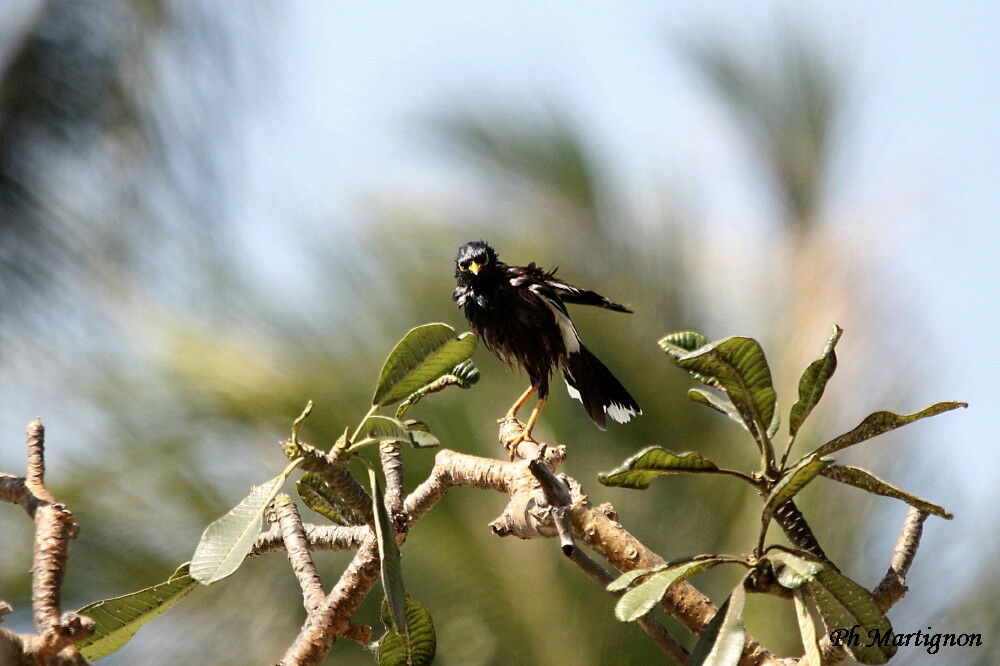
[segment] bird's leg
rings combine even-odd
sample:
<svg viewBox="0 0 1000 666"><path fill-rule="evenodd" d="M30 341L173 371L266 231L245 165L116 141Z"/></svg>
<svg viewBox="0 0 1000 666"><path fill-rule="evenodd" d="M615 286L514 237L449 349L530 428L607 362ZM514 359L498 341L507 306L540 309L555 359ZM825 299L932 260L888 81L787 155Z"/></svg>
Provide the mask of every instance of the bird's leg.
<svg viewBox="0 0 1000 666"><path fill-rule="evenodd" d="M517 413L527 401L532 394L538 389L533 383L524 392L516 401L508 411L503 420L511 420L515 419Z"/></svg>
<svg viewBox="0 0 1000 666"><path fill-rule="evenodd" d="M518 437L512 441L510 448L510 458L512 462L516 454L518 444L524 441L534 442L531 435L531 432L537 420L541 410L548 397L541 397L538 401L532 411L527 422Z"/></svg>
<svg viewBox="0 0 1000 666"><path fill-rule="evenodd" d="M547 399L547 396L539 399L531 413L527 422L522 432L522 440L534 441L531 436L531 432L537 420L541 410Z"/></svg>

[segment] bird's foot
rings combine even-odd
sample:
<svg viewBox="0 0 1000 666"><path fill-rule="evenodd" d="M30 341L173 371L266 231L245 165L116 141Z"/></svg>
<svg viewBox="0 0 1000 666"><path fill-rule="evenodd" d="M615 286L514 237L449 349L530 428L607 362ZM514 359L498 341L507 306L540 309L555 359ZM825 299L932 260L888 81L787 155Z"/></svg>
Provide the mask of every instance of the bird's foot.
<svg viewBox="0 0 1000 666"><path fill-rule="evenodd" d="M524 425L514 417L506 417L497 421L501 424L500 435L501 441L508 452L510 461L513 461L517 456L517 450L519 445L523 442L528 442L537 445L538 443L532 437L530 429L526 429Z"/></svg>

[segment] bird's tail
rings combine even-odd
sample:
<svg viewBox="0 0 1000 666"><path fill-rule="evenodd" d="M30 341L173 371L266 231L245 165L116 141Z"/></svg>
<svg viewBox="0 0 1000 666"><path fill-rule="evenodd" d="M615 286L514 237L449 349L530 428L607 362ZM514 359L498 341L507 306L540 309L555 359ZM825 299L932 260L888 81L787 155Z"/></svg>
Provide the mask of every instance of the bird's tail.
<svg viewBox="0 0 1000 666"><path fill-rule="evenodd" d="M635 400L602 362L585 347L581 345L578 352L570 353L562 367L564 377L570 396L580 400L592 421L603 430L606 426L606 414L619 423L625 423L642 412Z"/></svg>

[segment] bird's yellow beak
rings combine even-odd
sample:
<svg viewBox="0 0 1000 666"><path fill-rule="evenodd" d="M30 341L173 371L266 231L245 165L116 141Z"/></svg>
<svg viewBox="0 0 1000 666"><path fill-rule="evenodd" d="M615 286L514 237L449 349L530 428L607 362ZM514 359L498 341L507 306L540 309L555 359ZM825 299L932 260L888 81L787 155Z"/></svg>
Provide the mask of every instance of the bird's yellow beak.
<svg viewBox="0 0 1000 666"><path fill-rule="evenodd" d="M468 270L472 272L474 275L478 275L479 271L480 271L481 265L474 261L470 262Z"/></svg>

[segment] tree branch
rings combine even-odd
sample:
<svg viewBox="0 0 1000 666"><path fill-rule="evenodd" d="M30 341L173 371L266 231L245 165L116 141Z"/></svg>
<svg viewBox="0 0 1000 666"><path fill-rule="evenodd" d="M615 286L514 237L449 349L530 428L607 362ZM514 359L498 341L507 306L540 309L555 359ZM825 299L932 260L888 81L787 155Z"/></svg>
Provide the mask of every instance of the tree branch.
<svg viewBox="0 0 1000 666"><path fill-rule="evenodd" d="M320 579L310 553L301 518L295 505L287 494L281 493L273 501L275 522L279 529L289 562L302 591L304 607L308 615L316 612L323 602L325 597Z"/></svg>
<svg viewBox="0 0 1000 666"><path fill-rule="evenodd" d="M889 568L882 580L872 592L875 603L883 613L887 612L892 606L904 596L908 588L905 584L905 578L919 548L923 525L928 514L913 507L910 507L904 520L892 553ZM848 656L845 648L833 645L828 634L819 640L819 646L826 664L833 666L845 660Z"/></svg>
<svg viewBox="0 0 1000 666"><path fill-rule="evenodd" d="M929 514L910 506L895 545L888 570L883 579L873 591L873 595L876 603L881 610L885 612L904 596L908 589L905 583L906 576L919 548L923 525Z"/></svg>
<svg viewBox="0 0 1000 666"><path fill-rule="evenodd" d="M373 519L372 499L367 492L354 477L346 467L346 459L325 453L306 443L287 440L281 443L284 454L290 461L302 456L301 469L318 474L358 516L367 523L372 523Z"/></svg>
<svg viewBox="0 0 1000 666"><path fill-rule="evenodd" d="M353 559L321 606L313 613L307 616L306 621L295 640L286 652L281 662L282 666L301 666L317 664L325 657L337 637L348 633L352 626L348 620L371 589L379 573L379 556L375 539L372 535L358 551Z"/></svg>
<svg viewBox="0 0 1000 666"><path fill-rule="evenodd" d="M523 539L559 537L558 508L572 531L570 559L590 578L604 587L613 577L579 548L580 541L587 545L614 567L622 572L661 565L665 561L622 527L613 507L607 503L594 507L575 479L554 473L565 459L565 447L551 447L532 441L515 442L519 423L502 422L500 436L515 451L514 462L484 458L442 449L437 454L430 475L401 502L408 527L421 518L453 487L469 487L506 493L510 499L502 514L489 525L498 536L516 536ZM311 550L342 550L361 547L352 562L317 612L309 616L282 664L315 664L325 656L337 636L353 634L349 618L372 587L379 571L378 551L368 526L319 526L303 524L303 538ZM888 573L874 593L878 605L887 609L905 593L905 577L919 543L920 533L925 514L911 509L898 540ZM670 586L659 605L696 635L701 632L717 611L709 599L686 581ZM637 622L664 652L680 662L687 658L684 650L649 613ZM795 663L794 659L775 658L752 637L747 637L739 664L753 666ZM282 548L281 535L273 528L259 536L251 553L257 555ZM834 664L843 659L845 654L830 645L827 636L821 641L824 657ZM800 533L803 522L795 519L795 505L784 507L789 512L786 529Z"/></svg>
<svg viewBox="0 0 1000 666"><path fill-rule="evenodd" d="M366 526L355 526L317 525L310 523L303 523L304 536L310 551L322 551L335 552L351 550L357 550L371 534L370 529ZM255 541L248 556L257 556L280 550L285 547L280 529L276 525L260 534Z"/></svg>
<svg viewBox="0 0 1000 666"><path fill-rule="evenodd" d="M404 513L404 497L403 470L399 442L384 441L379 443L379 451L383 472L386 480L385 505L396 532L405 531L408 521Z"/></svg>
<svg viewBox="0 0 1000 666"><path fill-rule="evenodd" d="M32 572L32 603L36 635L24 635L0 630L0 653L8 664L86 663L73 646L74 642L91 635L94 629L94 620L72 612L60 613L60 590L65 571L70 539L75 538L79 529L69 509L56 501L44 484L44 428L38 418L27 426L26 477L0 474L0 499L22 506L35 521Z"/></svg>

